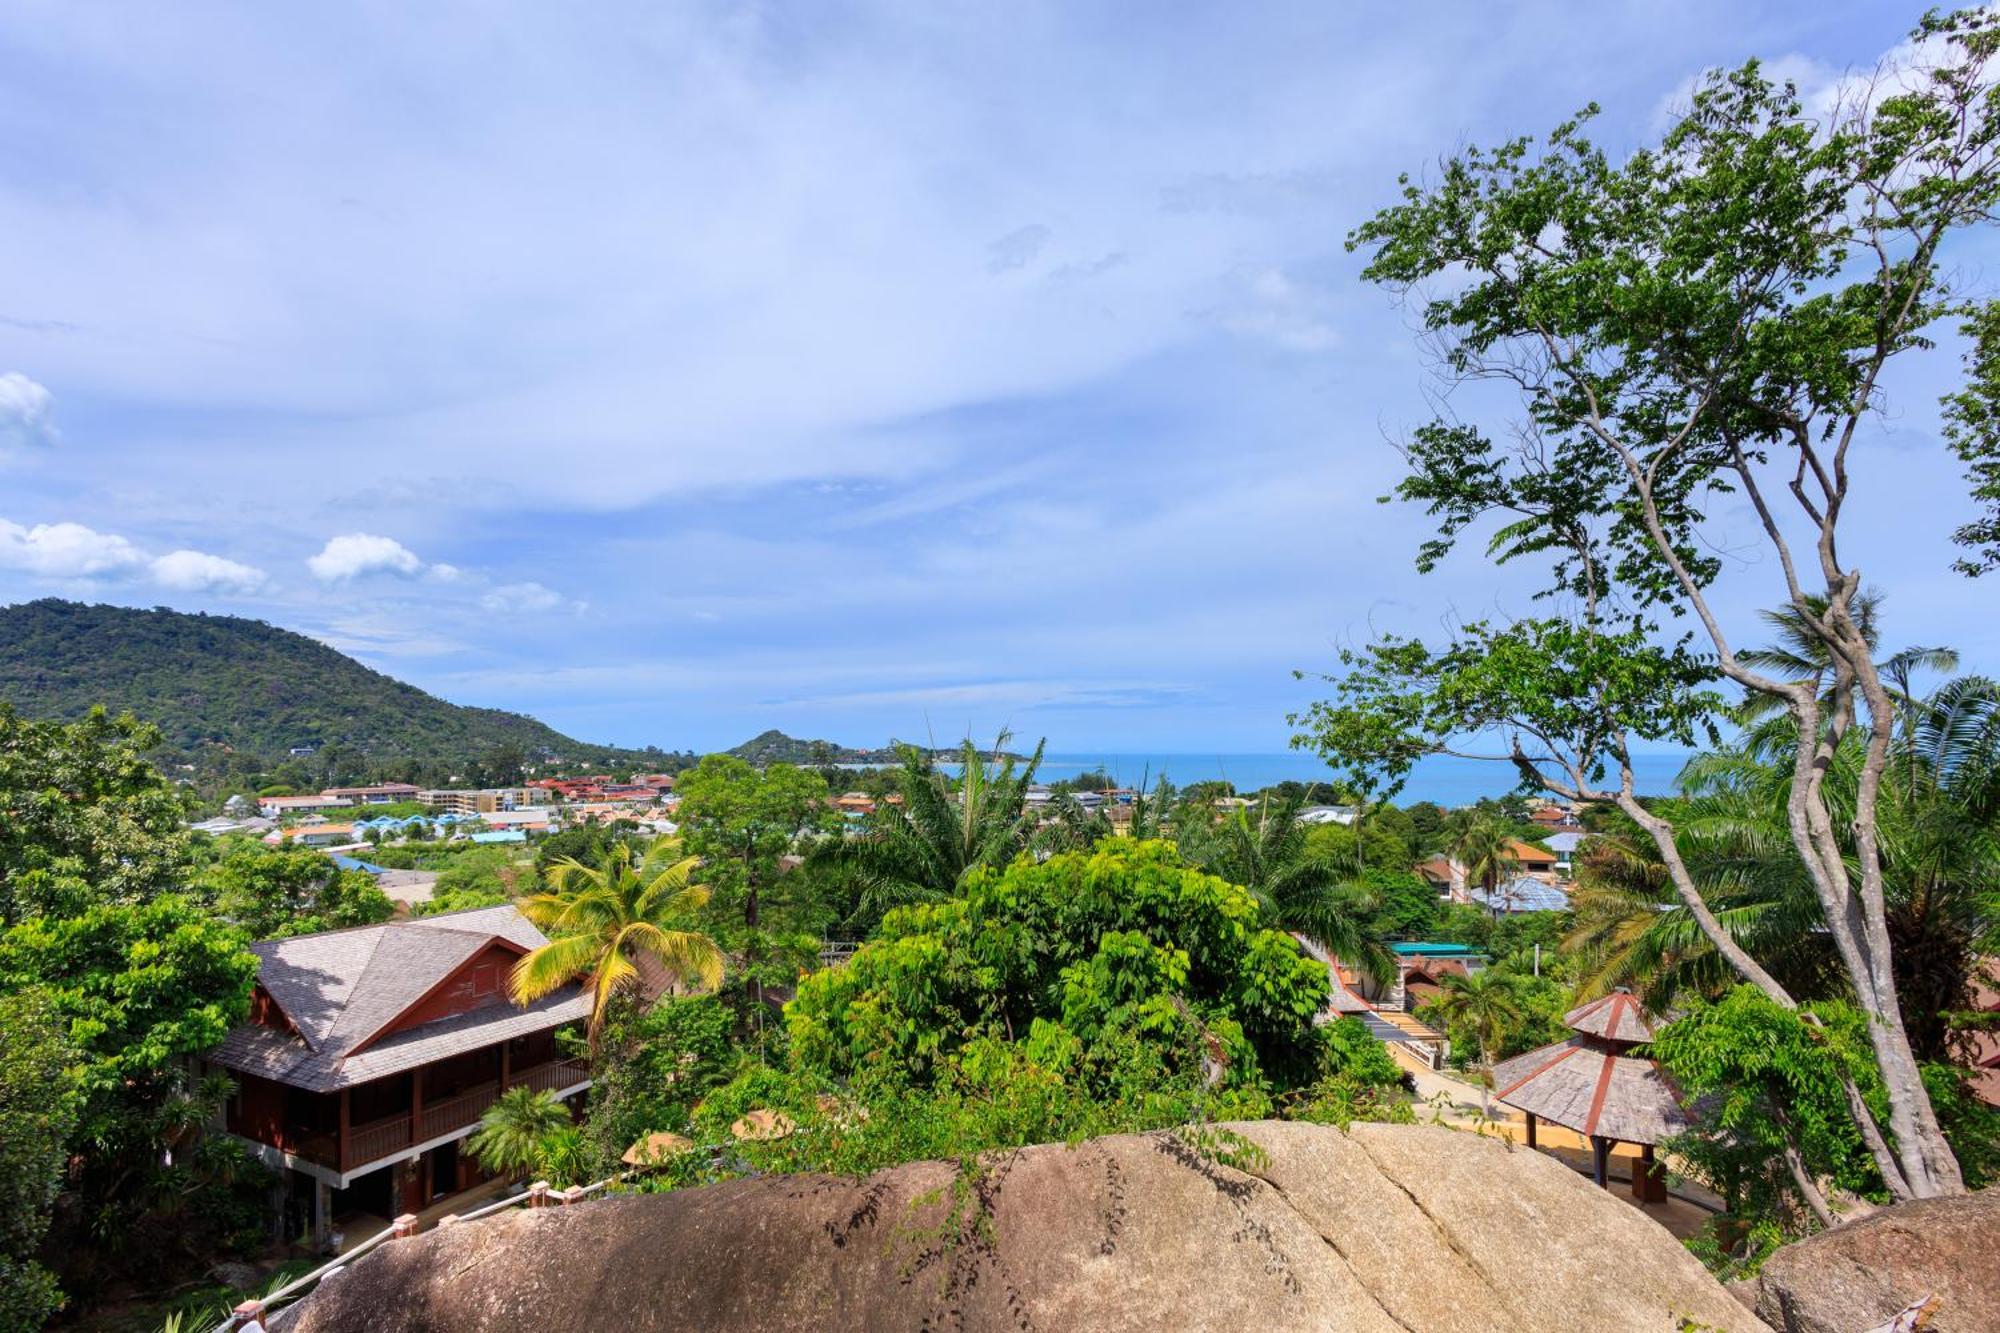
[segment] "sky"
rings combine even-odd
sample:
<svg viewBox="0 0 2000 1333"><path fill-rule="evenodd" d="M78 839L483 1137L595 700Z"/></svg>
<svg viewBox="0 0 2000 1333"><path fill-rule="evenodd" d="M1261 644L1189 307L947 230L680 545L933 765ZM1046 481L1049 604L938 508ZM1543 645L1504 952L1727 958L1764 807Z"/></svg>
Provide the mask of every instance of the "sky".
<svg viewBox="0 0 2000 1333"><path fill-rule="evenodd" d="M588 741L712 750L772 727L853 744L1012 731L1061 751L1274 752L1338 648L1386 630L1432 634L1451 617L1527 612L1526 582L1469 554L1419 578L1420 512L1376 503L1399 475L1394 438L1426 419L1427 370L1406 309L1361 279L1345 234L1455 146L1544 130L1595 100L1600 138L1621 151L1647 140L1700 71L1759 54L1813 86L1893 49L1921 7L1862 3L1121 3L349 4L23 4L0 23L0 604L44 595L250 616L304 632L453 701L523 710ZM1993 589L1950 573L1949 530L1972 512L1935 422L1947 366L1898 383L1862 445L1850 551L1888 598L1890 639L1957 646L1971 666L2000 671ZM1734 576L1724 609L1740 628L1775 587L1739 513L1711 513Z"/></svg>

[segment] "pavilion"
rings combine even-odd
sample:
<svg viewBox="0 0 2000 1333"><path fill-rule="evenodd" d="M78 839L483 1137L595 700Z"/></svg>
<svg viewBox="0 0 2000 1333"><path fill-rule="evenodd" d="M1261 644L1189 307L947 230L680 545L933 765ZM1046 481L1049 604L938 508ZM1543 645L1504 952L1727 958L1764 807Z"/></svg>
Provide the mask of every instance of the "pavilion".
<svg viewBox="0 0 2000 1333"><path fill-rule="evenodd" d="M1595 1182L1607 1186L1607 1157L1614 1142L1632 1143L1640 1148L1639 1163L1633 1173L1633 1195L1645 1202L1665 1199L1665 1177L1655 1161L1655 1145L1686 1128L1689 1122L1674 1088L1653 1060L1630 1053L1630 1048L1653 1040L1654 1026L1630 992L1622 989L1565 1013L1564 1021L1577 1035L1502 1062L1492 1070L1496 1100L1525 1113L1527 1145L1535 1147L1538 1118L1571 1129L1591 1143Z"/></svg>

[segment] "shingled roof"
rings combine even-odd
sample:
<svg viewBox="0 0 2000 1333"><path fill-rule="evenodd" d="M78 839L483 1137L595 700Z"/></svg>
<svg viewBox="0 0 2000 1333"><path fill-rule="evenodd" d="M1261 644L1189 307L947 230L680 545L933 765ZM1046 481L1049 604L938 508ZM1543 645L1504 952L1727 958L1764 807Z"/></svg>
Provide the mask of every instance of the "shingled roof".
<svg viewBox="0 0 2000 1333"><path fill-rule="evenodd" d="M1598 1038L1581 1034L1567 1042L1543 1047L1498 1064L1492 1071L1496 1100L1587 1136L1601 1136L1633 1144L1656 1144L1687 1127L1688 1121L1673 1087L1652 1060L1623 1054Z"/></svg>
<svg viewBox="0 0 2000 1333"><path fill-rule="evenodd" d="M260 957L259 983L295 1028L296 1035L253 1023L236 1027L209 1058L224 1067L312 1091L333 1091L586 1017L590 1002L577 987L568 987L526 1008L497 1004L447 1017L372 1041L385 1027L495 941L525 953L548 940L510 904L405 921L255 943L250 947Z"/></svg>
<svg viewBox="0 0 2000 1333"><path fill-rule="evenodd" d="M1621 989L1569 1011L1563 1017L1564 1025L1575 1031L1600 1037L1619 1043L1638 1043L1651 1041L1655 1034L1655 1027L1635 997L1628 991Z"/></svg>

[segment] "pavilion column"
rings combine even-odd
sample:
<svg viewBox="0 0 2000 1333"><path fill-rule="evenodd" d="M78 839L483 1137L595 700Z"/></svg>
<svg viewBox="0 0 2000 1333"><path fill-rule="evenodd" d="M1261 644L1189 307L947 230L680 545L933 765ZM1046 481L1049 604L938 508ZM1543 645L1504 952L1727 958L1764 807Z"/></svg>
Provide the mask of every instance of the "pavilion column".
<svg viewBox="0 0 2000 1333"><path fill-rule="evenodd" d="M1537 1115L1532 1112L1525 1112L1525 1144L1531 1149L1537 1147Z"/></svg>
<svg viewBox="0 0 2000 1333"><path fill-rule="evenodd" d="M499 1069L499 1080L498 1091L504 1094L508 1087L510 1071L510 1057L509 1048L511 1043L503 1040L499 1045L500 1052Z"/></svg>
<svg viewBox="0 0 2000 1333"><path fill-rule="evenodd" d="M350 1164L349 1159L351 1122L350 1089L342 1088L339 1093L338 1108L337 1152L337 1170L344 1173Z"/></svg>
<svg viewBox="0 0 2000 1333"><path fill-rule="evenodd" d="M1593 1179L1598 1186L1608 1188L1608 1157L1612 1140L1601 1136L1591 1136L1590 1141L1593 1152Z"/></svg>

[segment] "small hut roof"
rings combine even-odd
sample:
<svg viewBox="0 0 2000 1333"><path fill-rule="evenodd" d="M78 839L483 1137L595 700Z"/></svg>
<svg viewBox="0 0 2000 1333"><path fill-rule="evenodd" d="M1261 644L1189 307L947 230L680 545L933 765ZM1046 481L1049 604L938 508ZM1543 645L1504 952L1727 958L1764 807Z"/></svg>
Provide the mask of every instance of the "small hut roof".
<svg viewBox="0 0 2000 1333"><path fill-rule="evenodd" d="M1655 1035L1655 1027L1635 997L1622 989L1568 1011L1563 1018L1564 1024L1575 1031L1604 1038L1612 1042L1635 1043L1651 1041Z"/></svg>
<svg viewBox="0 0 2000 1333"><path fill-rule="evenodd" d="M1671 1084L1652 1060L1623 1054L1595 1037L1581 1036L1503 1061L1492 1070L1497 1101L1588 1136L1601 1136L1634 1144L1655 1144L1687 1127L1688 1119Z"/></svg>
<svg viewBox="0 0 2000 1333"><path fill-rule="evenodd" d="M634 1166L653 1165L695 1146L691 1140L676 1133L662 1131L650 1134L632 1145L620 1158L623 1163Z"/></svg>
<svg viewBox="0 0 2000 1333"><path fill-rule="evenodd" d="M751 1111L731 1124L730 1131L733 1136L742 1141L766 1141L785 1138L795 1131L796 1125L789 1116L780 1111L766 1108Z"/></svg>

